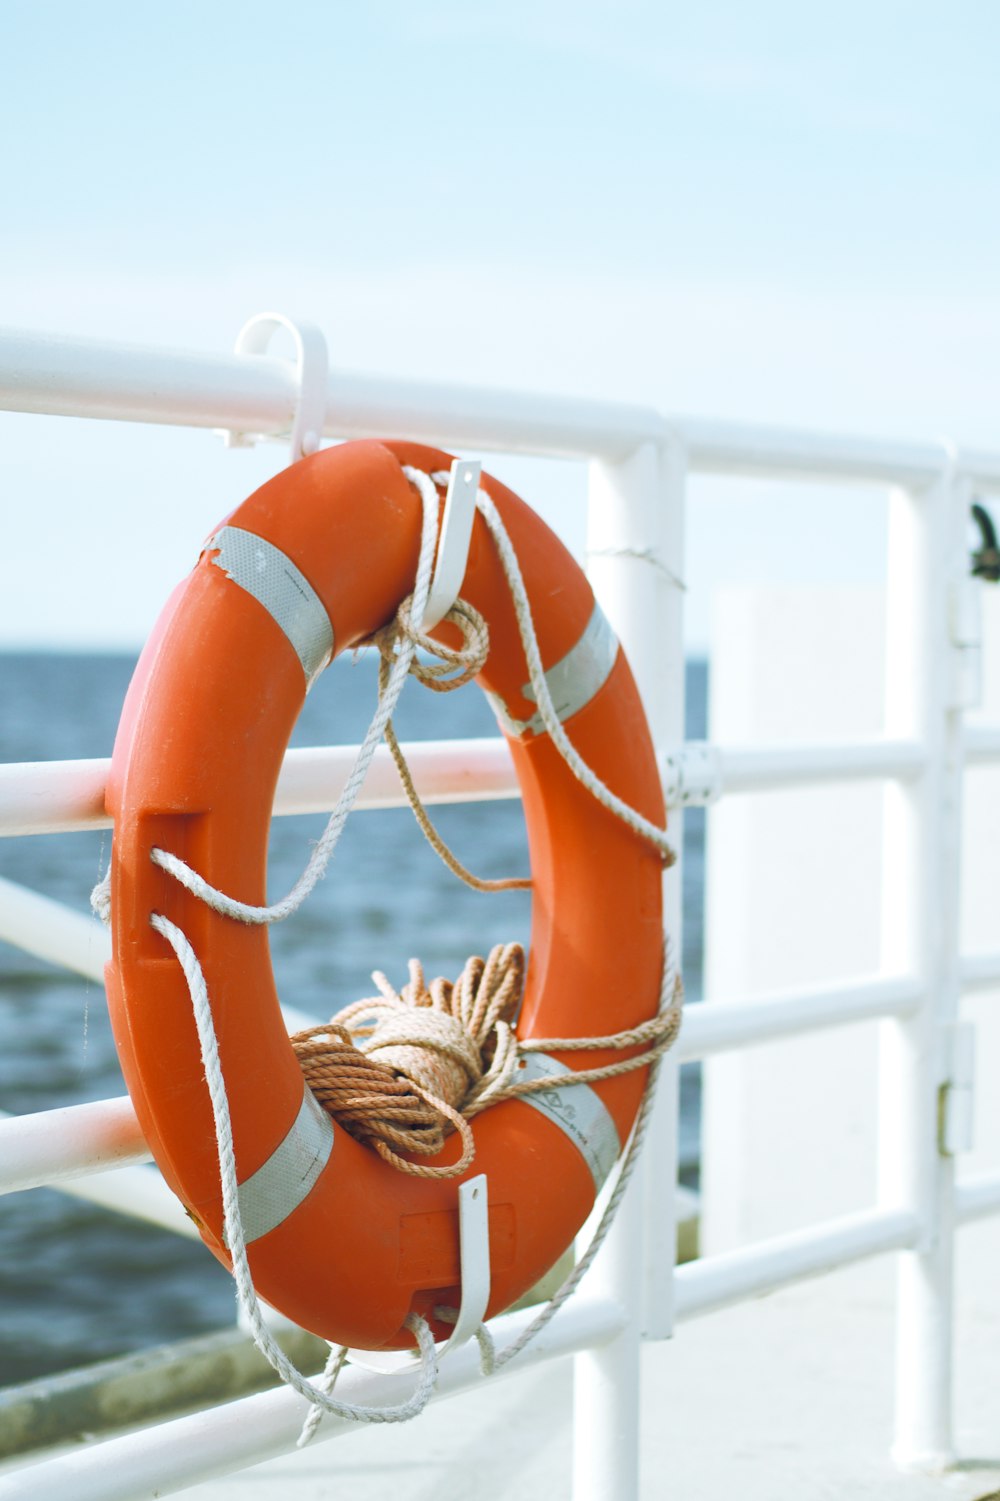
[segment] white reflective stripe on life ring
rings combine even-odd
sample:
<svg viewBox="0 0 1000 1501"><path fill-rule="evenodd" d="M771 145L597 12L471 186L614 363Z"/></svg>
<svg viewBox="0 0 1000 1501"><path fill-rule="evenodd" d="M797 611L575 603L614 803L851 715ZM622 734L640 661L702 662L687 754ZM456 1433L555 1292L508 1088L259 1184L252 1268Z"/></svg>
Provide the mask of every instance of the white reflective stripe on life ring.
<svg viewBox="0 0 1000 1501"><path fill-rule="evenodd" d="M206 543L206 550L215 551L211 561L232 580L261 603L286 636L299 658L309 687L330 661L334 647L334 636L329 617L318 595L292 560L273 544L240 527L224 526Z"/></svg>
<svg viewBox="0 0 1000 1501"><path fill-rule="evenodd" d="M334 1126L330 1117L306 1085L301 1107L289 1132L262 1166L238 1186L239 1205L245 1240L248 1244L272 1231L292 1214L310 1193L330 1156L334 1138Z"/></svg>
<svg viewBox="0 0 1000 1501"><path fill-rule="evenodd" d="M597 603L583 633L568 653L545 672L544 676L559 721L564 722L590 702L610 676L619 652L619 643L610 625ZM540 712L523 721L514 717L498 694L487 694L500 724L507 734L516 738L547 733ZM522 689L523 696L533 702L538 701L529 681Z"/></svg>

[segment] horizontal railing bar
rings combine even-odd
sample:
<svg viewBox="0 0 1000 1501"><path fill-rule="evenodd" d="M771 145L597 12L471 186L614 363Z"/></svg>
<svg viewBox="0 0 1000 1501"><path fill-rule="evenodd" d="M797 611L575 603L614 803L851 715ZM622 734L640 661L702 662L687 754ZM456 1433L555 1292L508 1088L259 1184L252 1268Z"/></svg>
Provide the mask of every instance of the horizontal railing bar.
<svg viewBox="0 0 1000 1501"><path fill-rule="evenodd" d="M110 934L96 919L23 886L0 878L0 939L39 958L60 965L104 986L104 966L110 961L112 952ZM320 1018L282 1002L281 1009L289 1033L314 1025Z"/></svg>
<svg viewBox="0 0 1000 1501"><path fill-rule="evenodd" d="M819 987L734 1002L706 1001L690 1004L685 1008L683 1026L675 1048L679 1062L701 1059L716 1053L873 1019L911 1014L919 1008L925 991L919 982L909 977L895 977Z"/></svg>
<svg viewBox="0 0 1000 1501"><path fill-rule="evenodd" d="M946 469L951 451L944 443L917 443L662 416L652 408L571 397L395 379L338 370L330 373L324 434L335 439L398 431L413 439L476 449L558 457L619 459L643 443L673 437L686 451L693 471L799 479L928 485ZM276 436L289 432L297 397L295 368L289 360L270 356L163 349L15 329L0 332L0 408L25 412L226 429ZM983 490L1000 489L1000 455L968 450L957 455L957 468Z"/></svg>
<svg viewBox="0 0 1000 1501"><path fill-rule="evenodd" d="M31 1114L0 1117L0 1192L11 1193L42 1186L55 1186L83 1175L151 1161L151 1155L142 1134L131 1098L125 1096L57 1108Z"/></svg>
<svg viewBox="0 0 1000 1501"><path fill-rule="evenodd" d="M1000 761L1000 726L992 725L965 726L963 734L963 744L966 763L973 765L987 764Z"/></svg>
<svg viewBox="0 0 1000 1501"><path fill-rule="evenodd" d="M961 957L959 970L961 986L965 991L972 991L1000 987L1000 952L991 952L986 954L965 955Z"/></svg>
<svg viewBox="0 0 1000 1501"><path fill-rule="evenodd" d="M905 779L920 775L926 763L926 750L919 741L867 740L837 744L704 745L718 774L718 790L724 795L875 778ZM105 785L110 765L108 758L0 764L0 836L17 836L111 827L111 821L104 809ZM403 746L422 799L430 805L518 798L519 788L507 745L502 737L410 742ZM276 816L328 812L344 787L359 747L339 745L288 750L279 780L274 807ZM360 809L403 807L407 801L388 751L383 745L377 750L356 806ZM972 765L1000 759L1000 730L972 731L967 736L967 756ZM684 748L676 756L667 751L666 757L684 761Z"/></svg>
<svg viewBox="0 0 1000 1501"><path fill-rule="evenodd" d="M0 877L0 939L47 962L60 965L103 986L105 965L111 958L110 934L95 917L77 911L63 903Z"/></svg>
<svg viewBox="0 0 1000 1501"><path fill-rule="evenodd" d="M959 1222L965 1223L1000 1213L1000 1175L980 1177L958 1183L955 1189L955 1213Z"/></svg>
<svg viewBox="0 0 1000 1501"><path fill-rule="evenodd" d="M0 408L43 414L143 422L281 436L289 432L297 399L295 368L289 360L265 355L222 354L147 347L11 329L0 334ZM663 440L666 422L655 410L630 404L382 377L338 370L330 372L323 435L335 439L397 432L415 440L482 450L556 457L620 459L645 442Z"/></svg>
<svg viewBox="0 0 1000 1501"><path fill-rule="evenodd" d="M54 1178L43 1170L58 1152L47 1138L60 1130L60 1121L44 1121L44 1115L59 1116L60 1111L40 1113L40 1117L14 1117L0 1111L0 1142L3 1146L0 1170L0 1194L22 1191L41 1186L49 1186L80 1199L195 1240L200 1239L197 1229L157 1171L145 1165L76 1167L74 1176ZM18 1125L41 1118L43 1128L32 1127L26 1132ZM131 1159L134 1163L150 1159L147 1150ZM9 1122L11 1135L5 1133L4 1128ZM114 1106L116 1101L100 1102ZM65 1107L75 1111L82 1107Z"/></svg>
<svg viewBox="0 0 1000 1501"><path fill-rule="evenodd" d="M66 832L91 828L110 828L112 823L104 808L105 785L110 766L109 758L1 763L0 766L0 836L13 836Z"/></svg>
<svg viewBox="0 0 1000 1501"><path fill-rule="evenodd" d="M723 792L739 793L820 782L918 775L925 763L925 752L917 741L872 741L835 745L707 747L717 760ZM105 785L111 761L103 759L0 764L0 836L17 836L111 827L111 820L104 810ZM422 799L429 805L518 798L519 788L507 745L502 737L408 742L403 748ZM329 812L344 787L358 751L357 746L295 748L286 753L276 792L275 816ZM388 750L382 745L376 752L356 805L359 810L406 806L406 798Z"/></svg>
<svg viewBox="0 0 1000 1501"><path fill-rule="evenodd" d="M284 1386L36 1463L0 1477L0 1501L36 1501L39 1496L65 1496L77 1501L143 1501L151 1495L166 1496L293 1451L307 1410L299 1395ZM496 1378L604 1344L623 1329L626 1315L614 1301L577 1296L561 1308L545 1329ZM402 1403L413 1391L414 1372L384 1374L348 1364L337 1382L337 1396L351 1403L386 1406ZM482 1385L478 1345L472 1340L442 1361L436 1400ZM515 1339L538 1313L535 1307L494 1318L488 1327L500 1347ZM314 1444L356 1432L358 1424L327 1415L316 1430Z"/></svg>
<svg viewBox="0 0 1000 1501"><path fill-rule="evenodd" d="M104 808L104 789L110 766L108 758L91 760L11 763L0 765L0 836L16 836L111 827L111 820ZM422 799L429 804L518 798L519 788L505 740L495 738L408 742L403 748ZM358 746L294 748L286 753L276 792L274 812L278 816L329 812L345 785L358 751ZM406 806L406 797L387 747L378 747L355 808L372 809Z"/></svg>
<svg viewBox="0 0 1000 1501"><path fill-rule="evenodd" d="M877 778L907 778L919 775L926 764L926 750L920 742L872 740L840 744L732 746L718 748L723 793L734 793L758 791L818 783Z"/></svg>
<svg viewBox="0 0 1000 1501"><path fill-rule="evenodd" d="M944 444L877 440L854 436L687 418L670 425L686 449L689 468L694 472L761 478L894 484L922 487L932 483L949 464Z"/></svg>
<svg viewBox="0 0 1000 1501"><path fill-rule="evenodd" d="M519 798L520 791L507 743L502 737L407 742L402 747L422 801L433 805ZM340 794L358 754L357 745L294 749L286 754L277 789L274 812L279 815L329 812ZM355 807L369 809L404 807L408 802L386 746L379 746L375 754Z"/></svg>
<svg viewBox="0 0 1000 1501"><path fill-rule="evenodd" d="M675 1275L675 1308L678 1319L700 1315L878 1254L913 1247L919 1239L919 1218L909 1211L873 1209L852 1214L739 1249L678 1266Z"/></svg>
<svg viewBox="0 0 1000 1501"><path fill-rule="evenodd" d="M700 1058L716 1052L880 1017L909 1014L920 1005L922 990L918 983L907 978L892 978L733 1003L703 1002L688 1006L676 1051L680 1062ZM8 1156L0 1155L0 1191L45 1184L57 1186L60 1179L85 1173L90 1168L91 1132L100 1140L101 1110L113 1107L113 1129L118 1129L132 1107L127 1098L74 1107L89 1130L67 1133L61 1118L47 1131L46 1114L62 1117L58 1111L0 1121L0 1142ZM133 1155L125 1155L122 1160L140 1162L148 1159L135 1117L130 1126ZM25 1123L26 1145L19 1144L18 1121ZM97 1170L103 1165L99 1159L94 1165Z"/></svg>
<svg viewBox="0 0 1000 1501"><path fill-rule="evenodd" d="M394 379L343 371L332 371L324 433L334 439L368 438L377 433L402 433L412 440L473 451L500 452L547 458L621 460L644 443L664 441L668 429L665 420L655 409L541 393L537 395L502 389Z"/></svg>

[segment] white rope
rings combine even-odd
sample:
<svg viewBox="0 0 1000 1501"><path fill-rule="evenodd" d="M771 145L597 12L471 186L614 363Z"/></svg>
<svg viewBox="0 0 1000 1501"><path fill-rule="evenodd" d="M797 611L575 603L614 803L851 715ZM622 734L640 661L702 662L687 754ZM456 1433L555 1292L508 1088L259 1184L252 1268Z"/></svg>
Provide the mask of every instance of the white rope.
<svg viewBox="0 0 1000 1501"><path fill-rule="evenodd" d="M617 1180L592 1238L583 1256L552 1298L514 1341L500 1352L496 1352L492 1338L485 1326L479 1326L485 1338L479 1338L482 1371L484 1375L493 1374L523 1350L549 1322L574 1292L592 1264L612 1225L642 1149L655 1096L655 1087L662 1058L658 1057L650 1064L644 1093L628 1144L620 1162ZM673 939L664 933L664 964L660 995L659 1014L664 1015L673 1002L680 980Z"/></svg>
<svg viewBox="0 0 1000 1501"><path fill-rule="evenodd" d="M154 913L150 923L171 945L182 967L191 998L214 1119L219 1153L225 1241L231 1257L237 1295L255 1344L286 1384L323 1412L363 1423L406 1422L424 1409L436 1386L438 1372L436 1348L428 1323L418 1315L409 1315L404 1324L415 1336L421 1360L417 1384L411 1396L399 1405L381 1408L338 1401L325 1391L326 1376L317 1384L305 1377L277 1344L267 1326L252 1280L240 1210L231 1120L206 981L196 954L184 933L164 916Z"/></svg>
<svg viewBox="0 0 1000 1501"><path fill-rule="evenodd" d="M150 858L214 910L246 924L267 925L284 920L300 906L324 875L366 775L371 761L404 686L417 646L406 636L400 641L386 686L338 802L304 870L289 893L277 903L261 906L240 902L209 883L178 856L155 847ZM439 498L433 482L422 472L404 465L403 472L420 492L423 505L421 541L411 617L418 630L421 624L429 590L437 535Z"/></svg>
<svg viewBox="0 0 1000 1501"><path fill-rule="evenodd" d="M332 1392L347 1358L348 1346L330 1344L330 1352L322 1374L318 1383L323 1391L329 1396ZM303 1448L311 1441L324 1415L323 1409L318 1404L312 1404L306 1417L296 1444L296 1448Z"/></svg>
<svg viewBox="0 0 1000 1501"><path fill-rule="evenodd" d="M675 854L665 831L639 813L615 794L589 767L569 739L553 704L539 650L529 600L518 560L506 529L493 500L484 489L479 489L477 506L493 537L510 589L535 701L545 727L563 759L577 778L597 800L672 861ZM448 477L439 473L432 477L441 482Z"/></svg>
<svg viewBox="0 0 1000 1501"><path fill-rule="evenodd" d="M111 920L111 865L92 890L90 898L91 909L103 924L109 925Z"/></svg>
<svg viewBox="0 0 1000 1501"><path fill-rule="evenodd" d="M605 559L626 558L646 563L664 575L673 586L682 592L689 591L686 582L660 559L655 549L651 547L638 548L624 547L618 548L611 547L598 549L587 549L587 559Z"/></svg>

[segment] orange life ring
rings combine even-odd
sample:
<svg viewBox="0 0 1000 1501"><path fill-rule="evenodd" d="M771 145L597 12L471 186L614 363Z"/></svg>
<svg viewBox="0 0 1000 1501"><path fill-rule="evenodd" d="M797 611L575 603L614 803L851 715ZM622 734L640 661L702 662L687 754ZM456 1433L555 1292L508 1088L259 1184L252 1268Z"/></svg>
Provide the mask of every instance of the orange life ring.
<svg viewBox="0 0 1000 1501"><path fill-rule="evenodd" d="M400 466L447 470L451 456L413 443L362 441L329 448L284 470L231 514L169 601L135 670L115 745L106 803L114 819L112 875L113 955L106 977L114 1032L127 1084L152 1154L213 1252L226 1265L215 1132L189 996L176 956L149 921L163 913L189 936L206 976L229 1101L250 1265L259 1295L298 1323L331 1341L372 1349L413 1345L403 1319L422 1313L439 1339L451 1331L432 1311L460 1299L456 1181L405 1177L329 1121L310 1096L282 1024L265 930L213 912L150 860L156 845L180 856L215 886L247 903L264 904L268 828L279 769L312 673L389 621L414 582L422 502ZM493 646L479 682L501 708L523 798L533 882L532 939L520 1036L601 1036L648 1020L657 1012L663 957L660 855L583 788L552 745L525 690L528 674L507 584L491 537L477 515L462 594L487 617ZM476 1160L466 1175L488 1174L492 1287L489 1314L505 1308L547 1271L576 1234L638 1111L648 1070L640 1070L552 1097L506 1100L474 1119ZM666 816L651 739L634 679L576 562L542 521L506 486L483 477L516 549L532 607L543 663L575 747L617 795L662 828ZM567 1053L554 1067L593 1068L623 1055ZM436 1161L456 1161L458 1140L452 1136Z"/></svg>

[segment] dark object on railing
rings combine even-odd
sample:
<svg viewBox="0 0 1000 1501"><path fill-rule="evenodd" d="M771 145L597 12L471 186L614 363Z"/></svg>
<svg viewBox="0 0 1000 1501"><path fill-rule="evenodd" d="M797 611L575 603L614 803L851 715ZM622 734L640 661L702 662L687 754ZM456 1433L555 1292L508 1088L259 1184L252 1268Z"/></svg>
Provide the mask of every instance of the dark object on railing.
<svg viewBox="0 0 1000 1501"><path fill-rule="evenodd" d="M974 502L971 507L972 516L980 531L982 546L972 553L972 575L993 583L1000 582L1000 549L994 524L989 512L979 503Z"/></svg>

